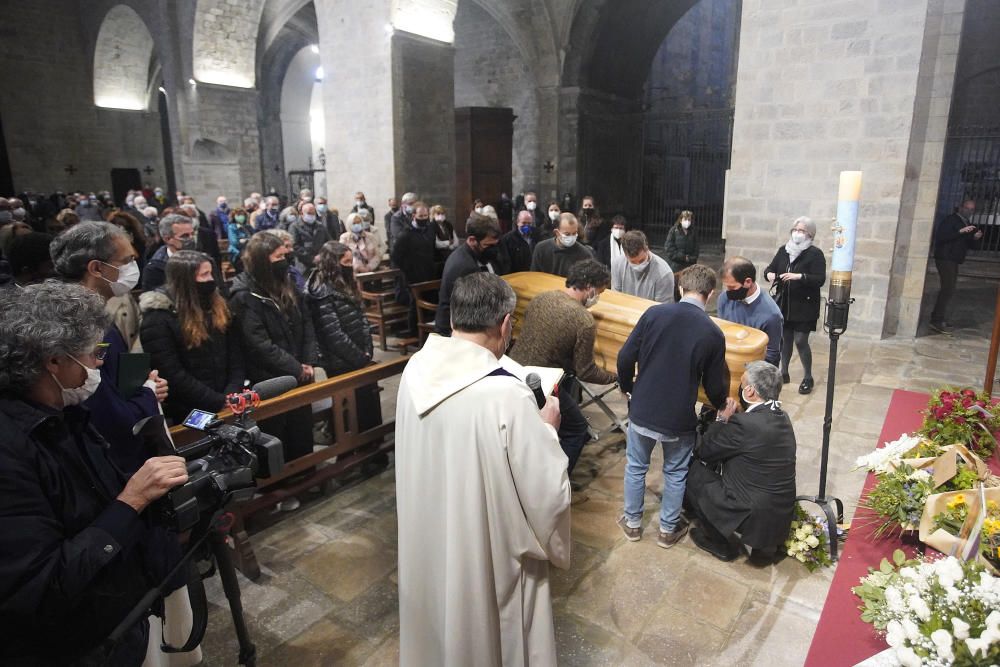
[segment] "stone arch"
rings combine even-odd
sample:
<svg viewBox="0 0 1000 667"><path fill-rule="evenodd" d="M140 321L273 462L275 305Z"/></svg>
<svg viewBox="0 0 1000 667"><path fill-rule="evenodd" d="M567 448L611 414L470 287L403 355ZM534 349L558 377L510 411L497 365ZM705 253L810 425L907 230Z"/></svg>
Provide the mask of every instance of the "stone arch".
<svg viewBox="0 0 1000 667"><path fill-rule="evenodd" d="M256 44L264 0L241 0L235 3L224 0L197 0L194 22L193 46L194 50L192 65L194 78L202 82L242 88L254 88L256 81Z"/></svg>
<svg viewBox="0 0 1000 667"><path fill-rule="evenodd" d="M148 90L154 42L150 33L141 17L129 6L118 4L109 10L102 21L95 46L93 60L94 104L100 107L135 110L147 110L149 97Z"/></svg>
<svg viewBox="0 0 1000 667"><path fill-rule="evenodd" d="M447 43L454 43L454 30L453 25L458 5L458 0L391 0L390 22L394 28Z"/></svg>

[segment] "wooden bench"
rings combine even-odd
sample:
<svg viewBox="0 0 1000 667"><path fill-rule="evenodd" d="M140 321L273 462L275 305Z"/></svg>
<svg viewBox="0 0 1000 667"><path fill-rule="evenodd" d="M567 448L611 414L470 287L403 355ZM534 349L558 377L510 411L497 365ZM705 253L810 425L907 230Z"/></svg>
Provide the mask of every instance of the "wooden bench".
<svg viewBox="0 0 1000 667"><path fill-rule="evenodd" d="M377 329L381 348L384 352L388 349L387 340L387 331L394 325L407 324L409 316L409 307L396 302L395 295L395 289L396 281L402 278L399 269L390 269L357 274L355 276L358 288L364 303L366 317Z"/></svg>
<svg viewBox="0 0 1000 667"><path fill-rule="evenodd" d="M442 280L434 280L414 284L410 286L411 296L417 306L418 346L422 346L429 334L435 332L435 319L437 308L437 296ZM435 300L430 300L431 295Z"/></svg>
<svg viewBox="0 0 1000 667"><path fill-rule="evenodd" d="M359 430L355 394L356 390L401 373L410 357L401 357L391 361L378 364L295 389L273 399L261 402L252 418L257 421L326 399L332 399L332 426L334 444L287 463L282 470L269 477L256 479L259 495L246 502L232 504L227 509L235 516L231 534L235 543L234 558L237 566L251 581L260 576L260 569L246 530L245 521L256 513L273 508L276 503L317 486L329 492L329 481L371 460L377 455L394 448L394 419L384 420L382 424L363 432ZM176 426L169 430L177 446L187 445L202 437L202 432ZM217 415L229 423L236 417L227 409ZM310 470L292 483L277 484ZM335 462L320 466L335 457Z"/></svg>

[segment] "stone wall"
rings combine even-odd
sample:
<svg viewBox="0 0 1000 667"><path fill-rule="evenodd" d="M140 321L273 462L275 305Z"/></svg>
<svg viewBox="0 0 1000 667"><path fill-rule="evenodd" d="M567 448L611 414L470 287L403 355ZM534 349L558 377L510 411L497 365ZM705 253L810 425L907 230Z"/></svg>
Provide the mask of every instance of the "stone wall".
<svg viewBox="0 0 1000 667"><path fill-rule="evenodd" d="M997 35L1000 30L1000 5L994 0L966 0L966 6L961 49L957 68L958 77L955 83L955 99L951 113L953 123L965 125L994 125L998 124L997 111L1000 106L1000 40Z"/></svg>
<svg viewBox="0 0 1000 667"><path fill-rule="evenodd" d="M246 88L254 87L255 82L256 56L256 38L264 0L195 0L196 6L193 39L196 46L193 59L193 73L196 80L202 82Z"/></svg>
<svg viewBox="0 0 1000 667"><path fill-rule="evenodd" d="M158 184L165 184L159 116L156 112L101 109L95 107L92 69L81 26L81 16L72 6L58 0L38 0L19 4L15 20L6 20L0 28L0 86L0 110L15 189L42 192L61 190L111 190L110 172L112 168L154 169L151 175L142 174L143 180ZM76 170L73 174L63 170L70 165Z"/></svg>
<svg viewBox="0 0 1000 667"><path fill-rule="evenodd" d="M829 251L831 243L830 220L835 215L839 171L857 169L864 171L853 293L858 300L851 312L851 330L860 335L881 335L892 319L887 301L900 298L897 287L890 291L897 236L921 236L923 221L913 226L917 211L905 220L904 193L908 180L934 178L934 163L916 155L923 142L930 141L915 110L919 90L943 95L950 55L937 52L937 32L948 18L936 16L942 11L940 0L807 0L790 7L759 0L743 0L732 162L727 199L727 253L748 256L761 267L786 239L792 221L799 215L810 215L818 224L817 246ZM941 60L942 73L927 85Z"/></svg>

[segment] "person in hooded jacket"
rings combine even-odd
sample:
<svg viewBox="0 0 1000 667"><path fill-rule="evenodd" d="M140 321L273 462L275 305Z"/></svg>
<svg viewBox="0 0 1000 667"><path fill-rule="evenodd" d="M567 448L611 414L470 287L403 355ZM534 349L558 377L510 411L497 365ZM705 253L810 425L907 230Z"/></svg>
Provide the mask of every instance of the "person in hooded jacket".
<svg viewBox="0 0 1000 667"><path fill-rule="evenodd" d="M372 363L374 347L370 328L354 278L354 253L347 245L330 240L320 249L316 265L307 283L307 301L315 329L320 355L320 364L329 378L363 368ZM363 431L382 423L377 383L356 390L356 403L360 430Z"/></svg>
<svg viewBox="0 0 1000 667"><path fill-rule="evenodd" d="M355 273L371 272L377 270L382 261L383 247L379 238L371 229L370 223L359 213L350 213L346 220L349 230L340 236L339 242L349 248L353 254L353 268Z"/></svg>
<svg viewBox="0 0 1000 667"><path fill-rule="evenodd" d="M303 203L301 209L301 215L298 221L292 223L289 229L293 239L294 255L306 273L313 267L315 258L322 246L331 239L325 226L319 223L316 213L315 205L311 203Z"/></svg>
<svg viewBox="0 0 1000 667"><path fill-rule="evenodd" d="M240 390L243 386L244 372L241 344L238 334L230 328L231 314L227 304L220 294L213 276L213 265L208 255L195 251L180 251L169 259L166 270L167 282L165 286L140 295L140 309L143 315L140 336L144 351L151 355L151 362L171 384L172 391L163 407L167 417L179 424L192 409L220 412L226 405L226 395Z"/></svg>
<svg viewBox="0 0 1000 667"><path fill-rule="evenodd" d="M241 338L244 358L255 360L246 366L247 379L253 384L276 377L294 376L301 386L312 382L318 355L313 325L302 297L288 273L290 248L276 235L269 232L253 235L244 252L245 272L236 277L231 288L229 305L234 315L235 329ZM307 405L261 421L258 425L262 431L279 438L283 443L286 462L311 453L313 445L311 407ZM297 499L292 498L281 503L279 509L290 510L298 507Z"/></svg>

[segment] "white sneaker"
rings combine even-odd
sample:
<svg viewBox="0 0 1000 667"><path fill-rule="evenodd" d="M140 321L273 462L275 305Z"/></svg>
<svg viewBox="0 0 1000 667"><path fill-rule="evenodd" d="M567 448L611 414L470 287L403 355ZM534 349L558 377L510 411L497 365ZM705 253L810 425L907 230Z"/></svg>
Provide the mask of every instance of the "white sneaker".
<svg viewBox="0 0 1000 667"><path fill-rule="evenodd" d="M296 497L290 497L277 503L275 507L277 511L286 512L291 512L297 510L301 505L300 500Z"/></svg>

